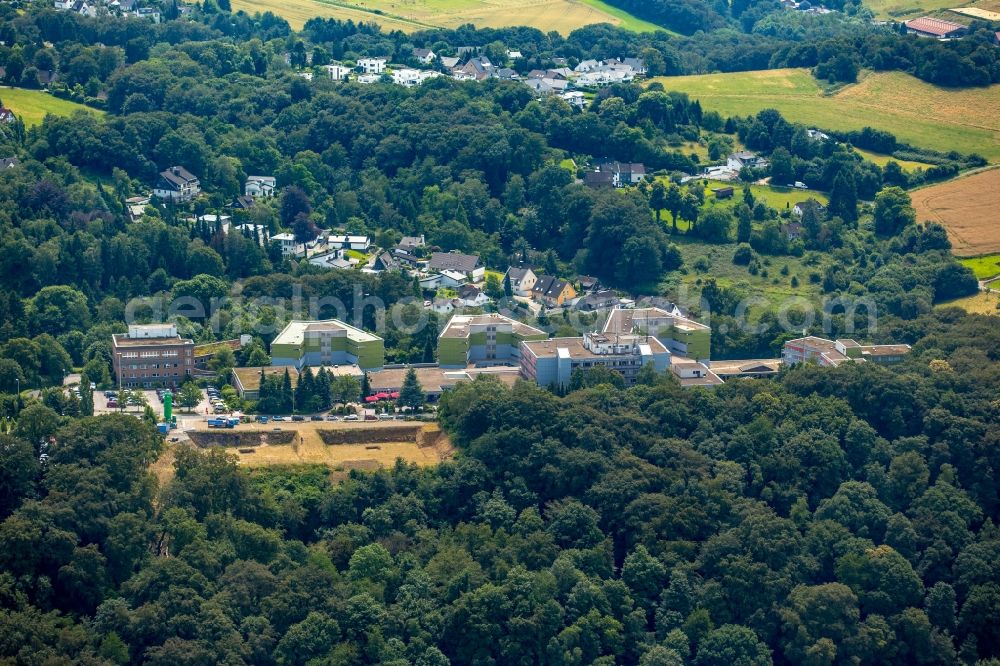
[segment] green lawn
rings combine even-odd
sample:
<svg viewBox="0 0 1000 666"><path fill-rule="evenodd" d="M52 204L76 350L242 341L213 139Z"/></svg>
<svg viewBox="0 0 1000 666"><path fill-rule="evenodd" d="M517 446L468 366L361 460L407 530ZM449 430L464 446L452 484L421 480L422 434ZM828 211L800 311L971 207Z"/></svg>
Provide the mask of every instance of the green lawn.
<svg viewBox="0 0 1000 666"><path fill-rule="evenodd" d="M864 0L864 5L870 9L877 17L901 19L916 17L936 11L969 4L958 0Z"/></svg>
<svg viewBox="0 0 1000 666"><path fill-rule="evenodd" d="M806 68L655 78L668 90L682 91L699 100L704 108L715 110L725 115L749 115L766 108L777 108L787 119L823 129L842 130L860 129L867 126L892 132L902 141L912 145L947 152L952 150L983 155L992 162L1000 162L1000 84L979 88L953 89L940 88L898 72L866 73L859 83L841 88L833 94L827 94Z"/></svg>
<svg viewBox="0 0 1000 666"><path fill-rule="evenodd" d="M636 32L648 32L663 31L674 35L678 34L663 27L638 18L620 9L600 0L577 0L581 3L598 10L621 21L619 27Z"/></svg>
<svg viewBox="0 0 1000 666"><path fill-rule="evenodd" d="M972 269L978 279L982 280L992 278L1000 275L1000 253L976 257L960 259L960 263Z"/></svg>
<svg viewBox="0 0 1000 666"><path fill-rule="evenodd" d="M67 116L78 110L84 110L99 114L103 112L81 104L55 97L43 91L4 87L0 87L0 101L5 106L13 110L17 115L21 116L26 126L32 126L40 123L47 113L62 116Z"/></svg>
<svg viewBox="0 0 1000 666"><path fill-rule="evenodd" d="M873 152L857 148L854 150L867 160L883 167L890 161L894 161L898 163L900 167L906 171L912 171L918 169L927 169L934 165L916 161L898 159L891 156Z"/></svg>

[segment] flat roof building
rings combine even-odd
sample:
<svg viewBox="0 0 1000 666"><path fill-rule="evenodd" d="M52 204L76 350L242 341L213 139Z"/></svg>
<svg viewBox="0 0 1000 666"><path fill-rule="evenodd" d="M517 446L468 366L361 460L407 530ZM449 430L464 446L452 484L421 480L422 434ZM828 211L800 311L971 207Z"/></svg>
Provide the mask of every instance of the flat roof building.
<svg viewBox="0 0 1000 666"><path fill-rule="evenodd" d="M382 338L337 320L292 320L271 343L272 366L292 366L298 369L309 366L356 365L365 370L381 368L384 364L384 343Z"/></svg>
<svg viewBox="0 0 1000 666"><path fill-rule="evenodd" d="M438 363L445 368L465 368L470 365L477 366L520 365L521 342L528 340L544 340L548 333L508 317L498 314L491 313L475 315L454 315L438 337Z"/></svg>
<svg viewBox="0 0 1000 666"><path fill-rule="evenodd" d="M710 327L680 315L678 310L670 311L657 307L645 308L617 308L611 311L603 329L605 335L648 335L655 338L666 347L670 353L701 361L707 361L710 357L711 331Z"/></svg>
<svg viewBox="0 0 1000 666"><path fill-rule="evenodd" d="M193 350L195 346L193 340L180 337L175 324L154 324L150 325L130 325L127 334L112 334L112 359L115 376L120 386L132 388L176 387L183 383L194 368Z"/></svg>
<svg viewBox="0 0 1000 666"><path fill-rule="evenodd" d="M659 372L667 371L670 361L670 354L664 345L654 337L631 335L610 335L602 333L588 333L581 337L526 341L521 343L521 375L524 379L536 382L540 386L568 386L574 369L587 370L600 366L619 372L624 378L626 386L634 384L636 376L644 365L651 364Z"/></svg>
<svg viewBox="0 0 1000 666"><path fill-rule="evenodd" d="M787 365L792 365L813 360L821 366L834 367L848 361L886 363L898 362L911 351L911 347L905 344L891 345L863 345L851 339L830 340L813 336L807 336L785 342L782 352L782 362Z"/></svg>

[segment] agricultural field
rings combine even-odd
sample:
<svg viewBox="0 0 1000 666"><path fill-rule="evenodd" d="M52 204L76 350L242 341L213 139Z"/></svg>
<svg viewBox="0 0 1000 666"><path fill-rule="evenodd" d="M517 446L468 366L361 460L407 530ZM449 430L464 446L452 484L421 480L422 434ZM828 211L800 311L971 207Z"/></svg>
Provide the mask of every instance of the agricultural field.
<svg viewBox="0 0 1000 666"><path fill-rule="evenodd" d="M993 292L980 292L973 295L937 304L935 307L939 309L946 307L959 307L971 314L1000 315L998 308L1000 305L1000 294Z"/></svg>
<svg viewBox="0 0 1000 666"><path fill-rule="evenodd" d="M48 112L60 116L68 116L78 110L84 110L99 114L103 112L87 106L70 101L55 97L44 91L5 87L0 87L0 101L7 107L23 118L25 125L29 127L40 123Z"/></svg>
<svg viewBox="0 0 1000 666"><path fill-rule="evenodd" d="M232 0L233 10L243 10L249 13L270 11L287 19L293 28L300 29L307 20L316 16L363 22L375 22L387 29L411 32L430 27L454 28L470 23L480 27L497 27L528 25L544 31L557 31L565 35L577 28L596 23L610 23L630 30L646 32L663 29L632 16L599 0L353 0L349 1L329 0Z"/></svg>
<svg viewBox="0 0 1000 666"><path fill-rule="evenodd" d="M946 228L953 247L956 256L971 257L1000 252L1000 225L997 221L997 212L1000 208L1000 169L991 169L928 187L914 190L911 195L918 221L932 221L940 223Z"/></svg>
<svg viewBox="0 0 1000 666"><path fill-rule="evenodd" d="M976 257L961 259L960 263L972 269L975 274L977 279L984 280L1000 276L1000 253L993 254Z"/></svg>
<svg viewBox="0 0 1000 666"><path fill-rule="evenodd" d="M790 69L655 78L668 90L682 91L699 100L704 108L715 110L725 115L749 115L766 108L776 108L789 120L831 130L853 130L869 126L891 132L902 141L916 146L946 152L954 150L983 155L992 162L1000 162L1000 84L982 88L952 89L940 88L899 72L867 72L859 83L847 86L828 96L807 69Z"/></svg>
<svg viewBox="0 0 1000 666"><path fill-rule="evenodd" d="M959 4L954 0L864 0L863 4L867 7L879 18L907 19L936 11L949 9Z"/></svg>

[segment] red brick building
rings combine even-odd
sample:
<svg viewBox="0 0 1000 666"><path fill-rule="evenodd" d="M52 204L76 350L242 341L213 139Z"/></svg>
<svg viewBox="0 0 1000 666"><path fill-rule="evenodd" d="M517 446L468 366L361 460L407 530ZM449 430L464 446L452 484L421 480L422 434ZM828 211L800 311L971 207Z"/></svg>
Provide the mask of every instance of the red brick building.
<svg viewBox="0 0 1000 666"><path fill-rule="evenodd" d="M132 388L176 387L183 383L194 368L194 343L192 339L180 338L174 324L155 324L151 325L130 325L128 334L117 334L112 336L112 351L114 372L120 386Z"/></svg>

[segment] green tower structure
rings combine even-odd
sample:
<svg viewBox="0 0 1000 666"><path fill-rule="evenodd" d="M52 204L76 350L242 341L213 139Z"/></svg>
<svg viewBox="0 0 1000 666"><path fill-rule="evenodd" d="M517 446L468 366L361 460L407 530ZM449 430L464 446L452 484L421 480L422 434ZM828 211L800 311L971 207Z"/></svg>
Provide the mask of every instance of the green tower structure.
<svg viewBox="0 0 1000 666"><path fill-rule="evenodd" d="M164 394L163 398L164 414L164 421L168 423L172 422L172 392L168 390Z"/></svg>

